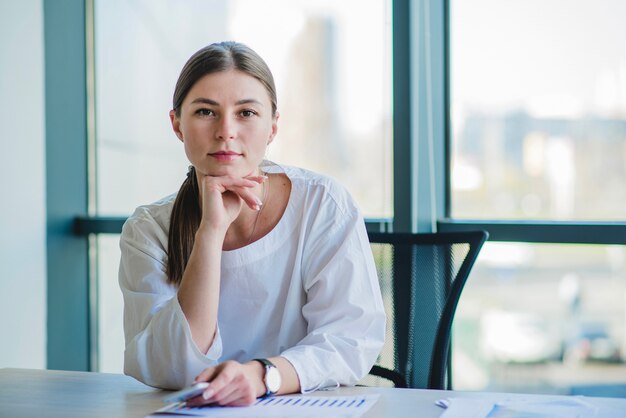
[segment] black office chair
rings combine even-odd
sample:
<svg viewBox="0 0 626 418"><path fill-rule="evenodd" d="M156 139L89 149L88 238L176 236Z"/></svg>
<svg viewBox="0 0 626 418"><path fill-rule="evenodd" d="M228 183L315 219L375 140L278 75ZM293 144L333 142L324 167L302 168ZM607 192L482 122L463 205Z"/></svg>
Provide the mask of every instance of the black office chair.
<svg viewBox="0 0 626 418"><path fill-rule="evenodd" d="M452 322L461 293L471 269L488 234L484 231L446 233L369 233L387 316L387 340L378 361L361 384L372 385L385 384L376 378L388 379L397 387L440 389L452 389L452 378L450 370L450 343Z"/></svg>

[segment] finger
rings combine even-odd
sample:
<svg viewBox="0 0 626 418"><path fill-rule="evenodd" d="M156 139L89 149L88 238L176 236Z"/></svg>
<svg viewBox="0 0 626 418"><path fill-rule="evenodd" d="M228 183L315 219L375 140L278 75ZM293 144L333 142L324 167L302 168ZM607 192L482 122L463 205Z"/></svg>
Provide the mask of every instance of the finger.
<svg viewBox="0 0 626 418"><path fill-rule="evenodd" d="M213 399L215 394L220 392L226 387L230 385L234 378L236 372L236 368L227 361L219 365L215 368L215 372L212 376L210 380L210 387L205 390L203 394L204 399L207 400Z"/></svg>
<svg viewBox="0 0 626 418"><path fill-rule="evenodd" d="M237 194L245 203L250 209L255 210L259 210L263 204L260 198L249 189L246 189L237 187L235 188L229 188L228 190L233 192Z"/></svg>
<svg viewBox="0 0 626 418"><path fill-rule="evenodd" d="M253 209L258 205L260 209L260 201L251 190L265 181L266 176L252 176L249 178L217 177L204 176L203 180L202 195L203 201L205 196L213 192L224 193L229 190L234 192L247 202L245 203Z"/></svg>
<svg viewBox="0 0 626 418"><path fill-rule="evenodd" d="M217 403L224 406L247 406L253 404L256 399L253 392L250 388L246 389L242 388L239 390L234 392L230 395L222 399Z"/></svg>
<svg viewBox="0 0 626 418"><path fill-rule="evenodd" d="M231 401L217 402L213 399L205 400L201 394L185 402L186 406L193 407L208 405L233 406L248 406L254 403L254 402L257 399L253 397L246 397L242 396Z"/></svg>
<svg viewBox="0 0 626 418"><path fill-rule="evenodd" d="M264 175L260 175L256 176L247 176L243 178L256 182L257 184L261 184L267 180L268 180L268 176Z"/></svg>
<svg viewBox="0 0 626 418"><path fill-rule="evenodd" d="M212 380L215 376L217 372L217 368L215 367L209 367L205 369L194 379L194 383L203 382L208 382Z"/></svg>
<svg viewBox="0 0 626 418"><path fill-rule="evenodd" d="M239 179L223 179L217 180L217 178L210 178L203 182L200 192L201 201L204 202L209 196L213 196L216 198L229 190L246 190L251 189L257 186L257 183L249 180Z"/></svg>
<svg viewBox="0 0 626 418"><path fill-rule="evenodd" d="M240 404L244 403L248 405L252 403L256 398L256 394L253 386L240 367L234 371L238 372L233 379L221 390L212 396L212 400L219 405L232 405L236 402Z"/></svg>
<svg viewBox="0 0 626 418"><path fill-rule="evenodd" d="M211 403L211 401L205 400L202 394L190 399L185 402L186 405L192 407L204 405L207 405Z"/></svg>
<svg viewBox="0 0 626 418"><path fill-rule="evenodd" d="M239 385L235 382L231 381L228 385L224 386L221 390L217 391L210 397L207 400L222 406L228 405L232 401L241 397L240 389Z"/></svg>
<svg viewBox="0 0 626 418"><path fill-rule="evenodd" d="M255 187L261 183L253 178L225 177L227 176L219 177L205 176L204 181L207 186L217 186L222 188L241 187L251 188Z"/></svg>

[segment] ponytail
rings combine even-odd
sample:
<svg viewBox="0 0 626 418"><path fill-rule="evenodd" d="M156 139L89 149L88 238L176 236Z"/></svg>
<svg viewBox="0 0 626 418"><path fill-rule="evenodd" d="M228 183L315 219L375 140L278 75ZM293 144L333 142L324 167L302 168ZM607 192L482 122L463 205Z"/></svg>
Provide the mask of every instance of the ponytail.
<svg viewBox="0 0 626 418"><path fill-rule="evenodd" d="M168 237L168 252L167 270L168 282L179 286L193 247L195 239L195 235L199 227L201 219L201 212L199 196L199 189L195 169L192 165L187 173L187 177L181 186L175 200L170 219L170 225Z"/></svg>

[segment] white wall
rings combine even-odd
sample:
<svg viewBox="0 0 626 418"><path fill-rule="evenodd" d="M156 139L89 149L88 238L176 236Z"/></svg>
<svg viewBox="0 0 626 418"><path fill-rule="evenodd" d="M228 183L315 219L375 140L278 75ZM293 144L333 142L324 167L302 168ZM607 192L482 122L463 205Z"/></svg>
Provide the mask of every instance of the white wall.
<svg viewBox="0 0 626 418"><path fill-rule="evenodd" d="M46 274L45 231L45 135L43 5L42 0L0 0L0 367L46 368Z"/></svg>

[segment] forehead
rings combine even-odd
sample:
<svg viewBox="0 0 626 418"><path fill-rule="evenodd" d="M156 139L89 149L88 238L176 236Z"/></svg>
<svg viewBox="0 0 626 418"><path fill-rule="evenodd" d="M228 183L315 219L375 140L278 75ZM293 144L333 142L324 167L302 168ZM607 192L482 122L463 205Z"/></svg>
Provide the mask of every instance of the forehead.
<svg viewBox="0 0 626 418"><path fill-rule="evenodd" d="M199 79L192 87L186 97L184 102L190 102L198 98L205 98L215 100L221 104L244 99L254 99L262 103L270 104L270 98L268 93L263 84L255 78L241 71L234 69L218 72L208 74Z"/></svg>

